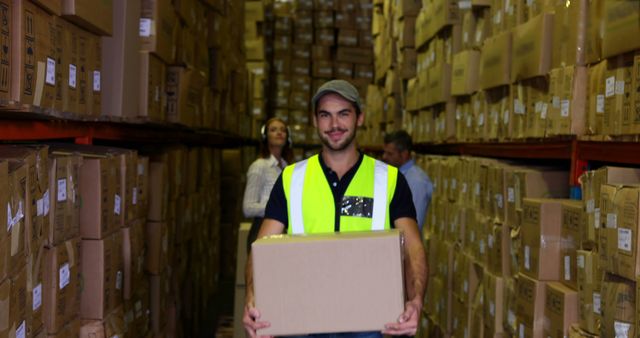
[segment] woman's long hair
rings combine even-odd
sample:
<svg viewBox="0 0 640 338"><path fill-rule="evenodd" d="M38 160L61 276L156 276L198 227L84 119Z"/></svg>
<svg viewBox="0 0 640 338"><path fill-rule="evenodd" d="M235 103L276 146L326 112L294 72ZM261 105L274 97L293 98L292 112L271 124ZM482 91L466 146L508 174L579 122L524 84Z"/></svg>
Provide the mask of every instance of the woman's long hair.
<svg viewBox="0 0 640 338"><path fill-rule="evenodd" d="M266 121L262 135L261 133L260 154L261 158L269 158L271 154L269 149L268 140L268 131L270 126L272 122L279 121L285 125L286 135L286 141L281 153L281 157L289 164L290 164L293 158L293 153L290 140L291 140L290 130L286 122L281 119L277 117L273 117Z"/></svg>

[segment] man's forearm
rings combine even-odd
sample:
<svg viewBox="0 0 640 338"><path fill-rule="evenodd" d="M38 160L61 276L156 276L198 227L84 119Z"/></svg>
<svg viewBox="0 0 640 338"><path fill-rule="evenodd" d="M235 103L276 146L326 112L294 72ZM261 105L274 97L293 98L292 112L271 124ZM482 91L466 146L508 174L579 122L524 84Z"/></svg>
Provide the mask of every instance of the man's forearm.
<svg viewBox="0 0 640 338"><path fill-rule="evenodd" d="M428 267L426 261L425 252L422 243L407 243L407 264L405 267L405 274L408 299L412 301L418 300L421 304L423 303L425 291L427 284Z"/></svg>
<svg viewBox="0 0 640 338"><path fill-rule="evenodd" d="M253 276L252 261L252 257L251 253L249 253L247 259L245 267L245 276L246 294L245 303L253 305L254 301L253 284Z"/></svg>

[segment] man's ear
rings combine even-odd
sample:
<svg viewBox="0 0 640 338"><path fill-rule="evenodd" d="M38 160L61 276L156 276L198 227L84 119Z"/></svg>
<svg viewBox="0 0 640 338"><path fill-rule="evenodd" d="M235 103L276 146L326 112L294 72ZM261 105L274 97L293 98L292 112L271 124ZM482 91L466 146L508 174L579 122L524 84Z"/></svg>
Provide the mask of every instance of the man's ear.
<svg viewBox="0 0 640 338"><path fill-rule="evenodd" d="M365 120L365 114L362 110L361 112L357 118L357 126L360 127L364 124Z"/></svg>

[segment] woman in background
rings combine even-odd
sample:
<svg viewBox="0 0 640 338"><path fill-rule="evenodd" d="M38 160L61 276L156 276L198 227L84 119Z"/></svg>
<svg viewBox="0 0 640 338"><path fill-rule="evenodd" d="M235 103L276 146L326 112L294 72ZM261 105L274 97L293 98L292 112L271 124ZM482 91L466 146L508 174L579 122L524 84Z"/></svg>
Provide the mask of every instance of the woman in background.
<svg viewBox="0 0 640 338"><path fill-rule="evenodd" d="M256 239L264 214L265 208L274 184L281 172L292 159L291 138L289 129L284 121L278 118L270 118L261 129L261 138L260 157L252 163L247 172L247 184L245 190L243 202L243 212L245 217L253 219L247 242L247 251L250 251L251 245Z"/></svg>

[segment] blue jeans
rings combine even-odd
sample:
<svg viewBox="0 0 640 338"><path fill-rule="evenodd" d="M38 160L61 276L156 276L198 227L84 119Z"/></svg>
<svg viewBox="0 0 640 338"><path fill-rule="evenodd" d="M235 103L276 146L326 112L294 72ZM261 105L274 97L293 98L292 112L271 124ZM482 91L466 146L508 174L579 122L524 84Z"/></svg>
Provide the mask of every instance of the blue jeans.
<svg viewBox="0 0 640 338"><path fill-rule="evenodd" d="M384 336L379 332L375 331L373 332L367 332L347 333L343 333L321 334L316 334L297 336L291 336L287 338L381 338Z"/></svg>

